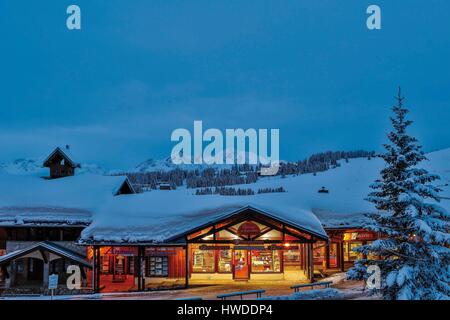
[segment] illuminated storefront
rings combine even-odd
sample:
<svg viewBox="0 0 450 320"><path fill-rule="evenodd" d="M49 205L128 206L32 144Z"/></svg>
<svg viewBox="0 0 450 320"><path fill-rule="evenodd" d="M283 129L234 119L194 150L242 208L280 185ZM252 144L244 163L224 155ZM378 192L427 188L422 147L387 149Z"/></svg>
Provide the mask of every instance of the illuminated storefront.
<svg viewBox="0 0 450 320"><path fill-rule="evenodd" d="M192 254L191 275L191 279L211 279L211 275L219 275L215 278L241 280L248 280L252 278L257 278L257 275L270 274L279 274L283 275L284 271L291 272L297 271L300 273L303 271L301 263L301 251L302 245L293 245L289 248L285 246L265 245L264 242L241 243L236 240L236 244L213 246L194 244L190 245L190 250ZM299 279L304 277L301 273ZM280 279L285 278L282 275Z"/></svg>
<svg viewBox="0 0 450 320"><path fill-rule="evenodd" d="M314 260L315 268L319 270L331 270L335 269L343 271L352 266L357 259L362 258L361 255L354 251L355 248L370 243L380 237L377 233L361 229L328 229L327 232L329 236L329 243L319 241L314 244Z"/></svg>
<svg viewBox="0 0 450 320"><path fill-rule="evenodd" d="M362 258L359 254L353 251L356 247L370 243L377 238L376 233L368 231L360 230L350 230L350 231L343 233L343 244L344 262L349 262L353 263L356 260Z"/></svg>
<svg viewBox="0 0 450 320"><path fill-rule="evenodd" d="M277 218L251 209L247 209L233 216L216 220L169 239L166 243L119 246L108 246L101 244L91 246L89 256L94 266L94 272L91 276L96 292L103 289L112 291L119 287L118 291L185 287L191 284L210 284L226 282L241 281L251 282L272 280L287 281L314 281L314 266L313 247L318 243L327 243L328 237Z"/></svg>
<svg viewBox="0 0 450 320"><path fill-rule="evenodd" d="M205 227L187 236L190 265L189 276L191 282L211 282L223 280L247 281L268 280L308 280L312 278L313 274L312 256L311 252L313 243L319 240L325 241L303 230L288 225L275 219L249 212L248 216L238 219L234 218L227 221L222 221L214 225Z"/></svg>
<svg viewBox="0 0 450 320"><path fill-rule="evenodd" d="M319 233L314 229L283 219L279 216L250 207L246 207L233 213L221 215L217 218L169 237L160 242L138 243L88 243L88 256L94 268L90 278L95 291L157 290L162 289L184 288L192 284L203 284L256 283L260 281L287 281L291 283L314 281L314 274L328 274L342 271L351 266L359 256L352 249L376 240L379 234L359 229L326 229Z"/></svg>

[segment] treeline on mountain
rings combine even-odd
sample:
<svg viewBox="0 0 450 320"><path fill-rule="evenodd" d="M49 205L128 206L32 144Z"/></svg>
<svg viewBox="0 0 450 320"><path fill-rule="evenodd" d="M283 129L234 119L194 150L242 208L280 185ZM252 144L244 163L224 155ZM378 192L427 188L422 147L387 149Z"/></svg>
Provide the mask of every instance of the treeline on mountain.
<svg viewBox="0 0 450 320"><path fill-rule="evenodd" d="M120 175L127 175L136 190L141 191L157 190L161 184L170 185L171 190L184 185L188 188L211 188L255 183L263 177L259 175L261 169L261 165L255 165L243 164L241 165L234 165L230 168L226 168L220 169L216 167L208 167L189 170L179 168L167 171L137 172L127 172ZM359 150L355 151L330 151L311 155L309 158L295 162L281 162L277 176L297 175L322 172L339 166L338 161L343 160L347 162L351 159L364 157L369 159L375 156L375 151L370 151Z"/></svg>
<svg viewBox="0 0 450 320"><path fill-rule="evenodd" d="M212 195L233 196L238 196L253 195L256 193L251 189L236 188L230 187L220 187L210 188L209 187L205 188L197 189L195 194L198 195Z"/></svg>
<svg viewBox="0 0 450 320"><path fill-rule="evenodd" d="M245 189L241 188L227 187L218 187L212 188L208 187L206 188L201 188L196 190L195 195L212 195L233 196L237 196L254 195L255 191L249 188ZM258 189L257 194L269 193L281 193L286 191L282 186L277 188L266 188Z"/></svg>

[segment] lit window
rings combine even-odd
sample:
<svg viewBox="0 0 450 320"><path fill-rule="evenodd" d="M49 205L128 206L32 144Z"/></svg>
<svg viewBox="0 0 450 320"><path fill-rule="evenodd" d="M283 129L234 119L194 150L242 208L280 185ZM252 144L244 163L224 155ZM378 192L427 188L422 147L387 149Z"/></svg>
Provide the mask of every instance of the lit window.
<svg viewBox="0 0 450 320"><path fill-rule="evenodd" d="M252 251L252 272L258 273L269 272L280 272L281 268L280 255L279 251L274 251L267 250L263 251Z"/></svg>
<svg viewBox="0 0 450 320"><path fill-rule="evenodd" d="M219 272L231 272L232 268L232 257L231 250L220 250L219 253L218 266Z"/></svg>
<svg viewBox="0 0 450 320"><path fill-rule="evenodd" d="M214 272L215 266L214 251L212 250L206 250L194 249L192 250L193 258L193 262L192 271L195 272L201 272L210 273Z"/></svg>

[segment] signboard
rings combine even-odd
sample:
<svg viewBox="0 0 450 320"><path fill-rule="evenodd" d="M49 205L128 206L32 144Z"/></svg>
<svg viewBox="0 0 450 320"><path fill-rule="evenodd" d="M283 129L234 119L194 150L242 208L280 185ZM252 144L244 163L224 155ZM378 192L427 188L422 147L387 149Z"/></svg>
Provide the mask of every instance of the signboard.
<svg viewBox="0 0 450 320"><path fill-rule="evenodd" d="M238 231L239 236L250 238L257 236L261 233L261 231L259 227L256 223L249 221L243 223L239 226Z"/></svg>
<svg viewBox="0 0 450 320"><path fill-rule="evenodd" d="M357 240L373 240L377 238L377 237L376 233L368 231L363 231L365 232L358 232L357 236Z"/></svg>
<svg viewBox="0 0 450 320"><path fill-rule="evenodd" d="M178 253L176 248L146 248L145 251L145 255L148 256L164 256L177 255L177 253Z"/></svg>
<svg viewBox="0 0 450 320"><path fill-rule="evenodd" d="M58 283L58 276L57 274L53 274L49 276L48 287L48 289L52 290L57 289Z"/></svg>
<svg viewBox="0 0 450 320"><path fill-rule="evenodd" d="M234 246L234 250L245 250L262 251L273 250L271 251L278 250L299 250L299 245L289 246L272 244L267 246L260 242L254 242L247 242L247 244L242 245L242 244ZM199 250L205 251L210 250L230 250L231 248L230 246L226 245L201 245L200 247L199 245Z"/></svg>
<svg viewBox="0 0 450 320"><path fill-rule="evenodd" d="M112 247L111 250L111 254L117 255L128 256L137 256L138 254L138 248L134 247Z"/></svg>
<svg viewBox="0 0 450 320"><path fill-rule="evenodd" d="M204 251L209 250L229 250L230 248L230 246L225 245L211 246L205 245L201 245L199 248L199 249Z"/></svg>
<svg viewBox="0 0 450 320"><path fill-rule="evenodd" d="M348 233L344 233L344 241L359 240L373 240L377 238L376 235L376 233L368 231L364 231L362 232L356 232Z"/></svg>
<svg viewBox="0 0 450 320"><path fill-rule="evenodd" d="M299 250L299 246L297 245L290 245L288 246L284 245L280 245L272 244L266 249L271 250Z"/></svg>

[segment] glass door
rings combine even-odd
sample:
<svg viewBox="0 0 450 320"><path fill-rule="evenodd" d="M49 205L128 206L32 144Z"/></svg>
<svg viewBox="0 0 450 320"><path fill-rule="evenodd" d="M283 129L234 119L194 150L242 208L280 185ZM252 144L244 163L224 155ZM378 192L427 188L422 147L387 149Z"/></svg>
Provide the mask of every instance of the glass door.
<svg viewBox="0 0 450 320"><path fill-rule="evenodd" d="M249 278L249 272L248 255L248 251L246 250L235 250L233 256L233 263L234 279L239 280L248 280Z"/></svg>

